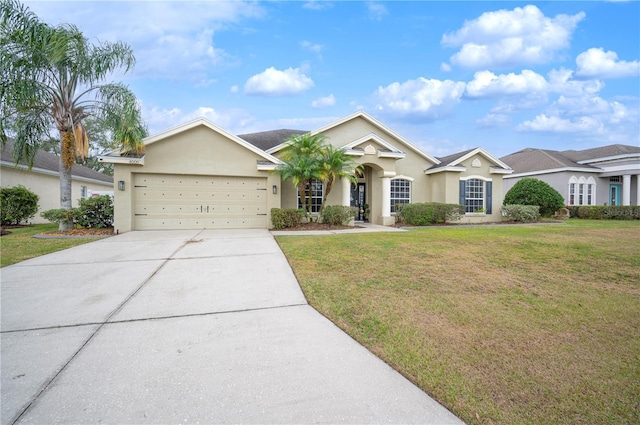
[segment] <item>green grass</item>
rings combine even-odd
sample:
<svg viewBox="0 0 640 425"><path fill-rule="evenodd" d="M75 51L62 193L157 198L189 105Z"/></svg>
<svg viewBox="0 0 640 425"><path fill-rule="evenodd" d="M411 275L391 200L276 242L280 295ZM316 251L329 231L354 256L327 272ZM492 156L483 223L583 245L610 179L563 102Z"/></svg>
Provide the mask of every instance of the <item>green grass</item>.
<svg viewBox="0 0 640 425"><path fill-rule="evenodd" d="M420 228L404 233L385 233L320 236L281 236L277 237L311 305L468 423L530 424L537 423L602 424L640 423L640 221L569 220L565 224L542 226L473 226Z"/></svg>
<svg viewBox="0 0 640 425"><path fill-rule="evenodd" d="M53 223L51 224L41 224L17 228L7 229L12 233L0 237L0 267L11 265L25 260L90 242L95 240L95 238L57 239L44 239L34 238L33 236L40 233L57 230L59 224Z"/></svg>

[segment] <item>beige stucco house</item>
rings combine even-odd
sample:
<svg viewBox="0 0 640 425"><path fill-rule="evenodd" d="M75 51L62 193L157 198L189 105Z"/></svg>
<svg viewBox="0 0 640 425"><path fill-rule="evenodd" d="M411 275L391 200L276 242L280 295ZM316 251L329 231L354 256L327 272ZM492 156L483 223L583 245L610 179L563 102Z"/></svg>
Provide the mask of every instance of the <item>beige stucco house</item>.
<svg viewBox="0 0 640 425"><path fill-rule="evenodd" d="M31 169L24 161L16 164L11 153L12 142L10 139L1 151L0 172L0 183L2 187L11 187L22 185L39 196L39 210L30 222L36 224L49 222L40 216L41 212L46 210L60 208L60 192L59 157L49 152L38 151ZM72 169L72 195L75 199L74 206L78 206L78 200L86 198L94 194L104 194L113 192L113 178L97 171L75 164Z"/></svg>
<svg viewBox="0 0 640 425"><path fill-rule="evenodd" d="M298 202L297 193L290 181L283 181L274 171L281 162L278 158L287 136L306 131L280 130L236 136L203 119L199 119L145 139L146 150L143 158L122 157L114 153L100 159L114 164L115 196L115 230L120 232L151 229L245 228L271 228L270 213L271 208L297 208ZM485 222L500 221L504 176L513 170L480 147L443 158L433 157L364 112L358 112L311 132L324 135L334 147L344 150L365 168L356 186L345 180L334 186L328 198L328 205L368 205L370 222L386 225L395 223L394 207L398 203L435 202L463 204L468 208L462 222ZM315 213L322 197L322 186L319 182L312 185L311 192Z"/></svg>

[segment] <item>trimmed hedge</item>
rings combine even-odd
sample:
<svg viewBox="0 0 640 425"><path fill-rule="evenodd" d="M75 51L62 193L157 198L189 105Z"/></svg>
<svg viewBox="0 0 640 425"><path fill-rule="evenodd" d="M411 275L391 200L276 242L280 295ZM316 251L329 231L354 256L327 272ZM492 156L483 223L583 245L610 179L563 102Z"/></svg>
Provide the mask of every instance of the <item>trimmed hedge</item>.
<svg viewBox="0 0 640 425"><path fill-rule="evenodd" d="M351 220L355 218L357 209L356 207L336 205L330 205L325 207L322 216L322 222L327 224L334 225L348 225Z"/></svg>
<svg viewBox="0 0 640 425"><path fill-rule="evenodd" d="M39 196L25 187L20 185L13 187L5 187L0 189L0 221L2 225L17 225L34 217L38 209Z"/></svg>
<svg viewBox="0 0 640 425"><path fill-rule="evenodd" d="M514 204L512 205L504 205L502 208L502 215L509 220L517 221L522 222L532 222L537 221L540 216L540 207L536 205L524 205Z"/></svg>
<svg viewBox="0 0 640 425"><path fill-rule="evenodd" d="M400 204L396 205L396 217L399 222L411 225L421 226L433 224L442 224L447 222L458 221L464 213L465 206L457 204L449 204L429 202L425 203Z"/></svg>
<svg viewBox="0 0 640 425"><path fill-rule="evenodd" d="M640 219L640 206L581 206L577 208L576 217L584 219L605 219L628 220Z"/></svg>
<svg viewBox="0 0 640 425"><path fill-rule="evenodd" d="M298 225L302 222L303 217L305 217L306 213L304 209L289 209L271 208L271 219L274 229L282 229L287 228L294 227Z"/></svg>

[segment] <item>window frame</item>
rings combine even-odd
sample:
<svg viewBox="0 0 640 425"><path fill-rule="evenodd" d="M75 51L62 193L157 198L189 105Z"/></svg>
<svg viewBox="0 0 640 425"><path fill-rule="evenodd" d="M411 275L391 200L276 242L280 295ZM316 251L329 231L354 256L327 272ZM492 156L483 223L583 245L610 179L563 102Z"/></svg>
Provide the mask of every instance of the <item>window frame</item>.
<svg viewBox="0 0 640 425"><path fill-rule="evenodd" d="M391 214L396 214L395 208L397 204L407 204L411 203L412 189L412 180L404 177L397 177L391 179L390 184L390 210ZM400 183L407 187L395 187ZM396 196L399 195L406 195L407 196ZM394 190L396 195L394 198ZM397 192L401 191L402 193Z"/></svg>
<svg viewBox="0 0 640 425"><path fill-rule="evenodd" d="M321 180L316 179L312 179L311 184L311 214L318 214L321 206L324 195L324 185ZM306 208L306 206L302 206L300 195L296 189L297 204L299 208ZM310 196L310 190L308 182L305 186L305 196L308 197Z"/></svg>

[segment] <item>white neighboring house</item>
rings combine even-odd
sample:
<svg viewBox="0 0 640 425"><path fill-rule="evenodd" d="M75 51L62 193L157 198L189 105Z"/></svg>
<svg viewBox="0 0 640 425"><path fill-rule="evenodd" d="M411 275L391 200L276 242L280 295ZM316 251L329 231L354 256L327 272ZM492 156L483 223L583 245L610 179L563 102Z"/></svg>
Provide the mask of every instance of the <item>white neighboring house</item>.
<svg viewBox="0 0 640 425"><path fill-rule="evenodd" d="M567 206L593 205L640 205L640 147L617 144L583 150L573 150L559 151L527 148L499 159L515 170L513 174L504 176L504 194L522 178L531 177L547 182L563 196Z"/></svg>
<svg viewBox="0 0 640 425"><path fill-rule="evenodd" d="M24 161L16 165L11 153L11 139L9 139L1 152L0 171L0 187L9 187L21 185L40 196L39 209L30 222L35 224L49 222L40 216L41 212L46 210L60 208L60 193L59 156L40 150L36 155L33 166L30 170ZM113 195L113 178L97 171L75 164L72 170L72 195L75 199L74 206L78 206L78 200L93 196L105 194Z"/></svg>

